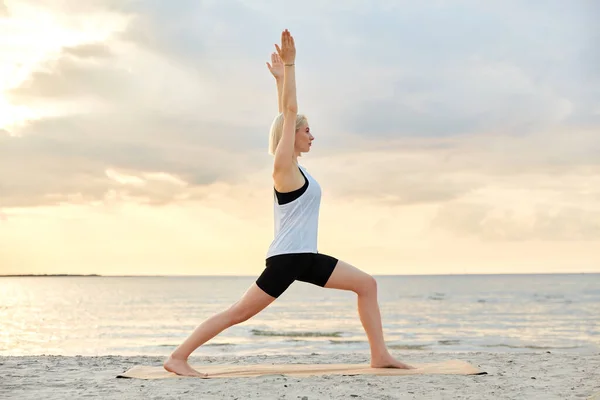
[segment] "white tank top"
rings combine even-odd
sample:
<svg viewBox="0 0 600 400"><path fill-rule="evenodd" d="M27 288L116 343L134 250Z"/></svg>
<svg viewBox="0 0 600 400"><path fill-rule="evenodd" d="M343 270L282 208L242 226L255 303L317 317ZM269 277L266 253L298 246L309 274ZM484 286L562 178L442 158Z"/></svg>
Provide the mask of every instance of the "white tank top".
<svg viewBox="0 0 600 400"><path fill-rule="evenodd" d="M306 190L300 197L286 204L278 204L276 195L274 192L274 238L267 252L267 258L279 254L302 253L318 253L317 246L319 212L321 196L321 188L317 181L307 172L305 168L299 165L308 182L308 186Z"/></svg>

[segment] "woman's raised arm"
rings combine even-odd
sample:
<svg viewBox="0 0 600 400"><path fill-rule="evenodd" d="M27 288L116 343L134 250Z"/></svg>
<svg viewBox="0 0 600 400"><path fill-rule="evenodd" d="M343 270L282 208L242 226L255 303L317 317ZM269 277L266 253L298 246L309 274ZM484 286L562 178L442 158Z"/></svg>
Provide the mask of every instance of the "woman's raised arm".
<svg viewBox="0 0 600 400"><path fill-rule="evenodd" d="M275 79L276 80L278 104L278 112L281 113L283 112L283 106L282 102L284 70L284 66L282 60L276 52L271 53L271 63L273 64L266 63L269 70Z"/></svg>
<svg viewBox="0 0 600 400"><path fill-rule="evenodd" d="M284 65L283 94L282 105L284 117L283 130L282 136L275 153L274 170L275 172L287 170L292 166L294 151L296 118L298 113L298 108L296 92L295 67L295 62L296 52L294 40L287 28L281 35L281 48L275 44L278 53Z"/></svg>

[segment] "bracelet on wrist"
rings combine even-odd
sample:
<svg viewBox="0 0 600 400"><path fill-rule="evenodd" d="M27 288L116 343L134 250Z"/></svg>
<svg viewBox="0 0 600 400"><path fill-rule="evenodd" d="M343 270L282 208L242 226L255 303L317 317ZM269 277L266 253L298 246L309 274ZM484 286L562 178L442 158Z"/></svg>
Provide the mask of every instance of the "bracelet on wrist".
<svg viewBox="0 0 600 400"><path fill-rule="evenodd" d="M293 66L296 64L294 63L290 64L283 64L286 66Z"/></svg>

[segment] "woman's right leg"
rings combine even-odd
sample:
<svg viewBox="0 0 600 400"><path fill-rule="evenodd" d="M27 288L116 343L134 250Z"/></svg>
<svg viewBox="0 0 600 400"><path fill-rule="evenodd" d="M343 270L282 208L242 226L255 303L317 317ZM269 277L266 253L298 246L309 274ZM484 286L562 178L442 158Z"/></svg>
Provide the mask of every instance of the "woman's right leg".
<svg viewBox="0 0 600 400"><path fill-rule="evenodd" d="M274 301L275 297L270 296L258 287L256 283L253 283L240 300L235 303L227 309L214 315L206 320L196 328L192 334L180 345L175 350L164 364L164 368L168 371L187 376L205 376L205 375L193 369L186 361L192 352L227 328L245 321L257 314Z"/></svg>

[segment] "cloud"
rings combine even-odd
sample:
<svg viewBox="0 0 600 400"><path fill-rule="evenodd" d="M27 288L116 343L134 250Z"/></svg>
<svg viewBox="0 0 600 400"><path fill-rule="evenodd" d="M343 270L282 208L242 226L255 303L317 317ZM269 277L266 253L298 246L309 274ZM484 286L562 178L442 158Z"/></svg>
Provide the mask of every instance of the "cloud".
<svg viewBox="0 0 600 400"><path fill-rule="evenodd" d="M110 189L121 188L120 184L106 176L106 169L124 170L132 174L169 174L187 183L192 187L202 187L218 181L225 182L236 182L243 178L239 171L252 169L265 164L265 151L251 151L250 139L245 149L243 143L245 137L239 140L237 151L221 149L202 143L201 135L220 135L224 147L226 139L239 135L239 130L230 126L192 124L198 131L190 131L188 123L159 117L142 119L131 115L104 115L100 114L49 118L32 123L20 131L21 137L0 136L0 183L4 206L55 204L57 199L63 199L77 192L87 200L100 200ZM126 188L127 192L139 197L154 196L158 199L173 198L187 188L160 186L164 193L158 193L155 185L136 188ZM23 165L22 160L28 160L25 168L15 170L14 165Z"/></svg>
<svg viewBox="0 0 600 400"><path fill-rule="evenodd" d="M4 0L0 0L0 18L4 17L8 17L10 16L8 8L4 2Z"/></svg>
<svg viewBox="0 0 600 400"><path fill-rule="evenodd" d="M159 55L182 67L192 68L200 74L209 75L211 79L226 85L229 80L244 77L238 90L243 90L260 77L267 78L261 81L265 82L270 78L264 64L269 58L269 53L276 50L272 44L278 42L281 29L279 25L281 16L267 15L250 2L244 1L222 2L200 2L189 0L182 0L176 4L165 2L148 3L144 2L130 3L123 9L134 16L125 31L116 36L116 40L131 44L145 51Z"/></svg>
<svg viewBox="0 0 600 400"><path fill-rule="evenodd" d="M113 54L108 44L104 43L88 43L81 45L77 46L65 47L63 49L64 54L86 59L91 58L109 58L113 56Z"/></svg>
<svg viewBox="0 0 600 400"><path fill-rule="evenodd" d="M515 163L513 170L497 165L493 154L488 155L490 163L481 163L480 186L474 190L448 202L439 204L437 214L431 223L431 228L444 230L457 234L489 241L583 241L600 239L600 153L595 152L593 158L583 159L580 165L566 164L565 160L555 159L548 153L537 159L530 159L510 157L506 161ZM555 156L560 156L560 152L556 152ZM565 146L566 153L570 150ZM508 147L507 155L511 153Z"/></svg>
<svg viewBox="0 0 600 400"><path fill-rule="evenodd" d="M106 169L114 168L139 173L169 174L197 188L217 181L230 182L240 179L240 172L261 166L267 158L268 126L276 106L275 90L269 96L273 109L262 113L263 118L257 118L244 98L250 98L252 86L241 87L241 96L231 100L238 78L225 82L216 82L153 54L101 43L90 43L65 48L54 58L46 61L22 84L8 93L12 103L44 106L49 103L59 110L58 115L31 121L15 130L17 138L4 137L0 148L2 171L6 171L20 159L32 160L25 172L0 174L0 180L7 189L3 204L7 206L51 204L77 194L88 200L102 199L107 192L116 188L138 198L147 197L159 202L175 200L182 190L154 184L136 188L123 188L104 176ZM234 119L228 106L237 107ZM246 113L235 102L246 103Z"/></svg>
<svg viewBox="0 0 600 400"><path fill-rule="evenodd" d="M403 141L401 143L391 144L385 149L376 149L360 151L352 151L308 161L325 190L327 196L332 196L339 201L364 200L386 206L441 203L461 197L482 185L483 177L465 172L461 167L449 165L444 162L453 147L440 146L436 148L426 144Z"/></svg>
<svg viewBox="0 0 600 400"><path fill-rule="evenodd" d="M592 25L587 23L586 9L580 5L564 9L563 5L555 4L543 10L536 6L512 3L481 3L463 2L449 6L433 5L403 8L401 13L393 10L382 16L375 6L368 15L359 17L365 21L351 35L365 39L356 42L349 59L343 59L344 70L358 64L368 68L373 64L395 69L395 74L379 74L375 71L369 76L340 73L347 86L342 92L344 106L336 115L344 124L344 129L353 133L389 137L405 135L439 136L492 131L526 134L549 127L590 125L589 100L600 87L583 78L582 71L587 64ZM354 14L347 25L360 18ZM338 79L335 63L331 69ZM378 91L367 90L374 86Z"/></svg>
<svg viewBox="0 0 600 400"><path fill-rule="evenodd" d="M566 9L557 2L542 11L534 5L463 2L451 6L439 4L413 5L384 2L373 5L359 1L343 6L311 3L286 10L304 22L296 28L299 51L298 80L301 94L300 105L305 112L337 119L342 131L387 136L407 134L443 135L504 128L524 133L559 122L585 102L577 97L588 84L579 78L582 58L589 50L572 42L587 42L588 30L578 29L587 11L585 7L574 5ZM238 2L236 7L223 3L206 4L186 2L184 7L173 7L166 3L151 7L142 4L135 10L142 15L133 21L123 37L189 65L210 69L214 79L222 79L224 73L247 70L258 77L259 69L248 69L250 65L262 66L262 54L278 36L278 31L269 27L283 23L278 15L283 6L263 3ZM222 63L230 58L232 48L236 49L237 63ZM562 22L573 29L573 33L561 27ZM247 39L248 25L252 32L252 41ZM178 20L177 26L164 20ZM218 63L221 74L213 68ZM578 113L572 118L586 118Z"/></svg>
<svg viewBox="0 0 600 400"><path fill-rule="evenodd" d="M389 81L389 93L379 99L365 100L353 110L345 110L350 117L346 118L344 128L353 133L371 132L387 137L410 136L432 136L436 137L461 134L501 132L507 134L526 134L554 126L570 114L572 106L568 99L562 98L543 86L539 87L519 69L509 64L494 64L473 60L454 70L425 70Z"/></svg>
<svg viewBox="0 0 600 400"><path fill-rule="evenodd" d="M82 109L81 100L89 99L97 109L118 112L124 108L153 116L157 114L189 120L201 120L205 122L232 122L236 124L243 120L245 125L254 124L268 127L277 107L275 85L263 63L260 75L264 80L250 80L250 74L226 74L218 79L209 70L203 71L170 59L163 54L152 53L140 48L119 42L93 43L63 48L61 52L41 65L19 86L7 92L13 104L53 104L56 108L56 101L66 102L76 100L76 108L70 102L67 109L62 108L61 113L76 113ZM270 91L264 91L264 83L271 83Z"/></svg>
<svg viewBox="0 0 600 400"><path fill-rule="evenodd" d="M94 44L65 48L56 59L47 61L44 65L36 70L18 87L8 91L8 98L15 104L29 104L42 101L65 100L78 100L85 97L102 98L107 101L118 99L130 85L130 77L126 70L120 69L107 62L94 62L93 58L107 59L110 54L105 46Z"/></svg>
<svg viewBox="0 0 600 400"><path fill-rule="evenodd" d="M299 51L298 74L300 109L308 114L317 141L306 161L315 166L331 194L345 198L371 198L389 205L432 204L460 201L482 189L499 176L517 176L531 170L547 174L598 164L600 141L594 133L599 126L596 81L584 81L579 74L589 43L585 40L590 31L581 28L582 8L576 5L564 7L552 2L546 7L513 2L483 3L479 2L411 4L352 2L342 6L315 2L287 6L289 18L281 18L283 5L259 1L217 2L98 2L47 2L46 9L78 19L89 13L113 12L131 18L125 30L104 40L65 47L42 62L22 84L6 94L12 104L52 109L54 114L12 130L18 137L0 136L0 172L26 159L29 167L16 173L0 173L0 185L7 205L37 205L78 194L86 199L102 199L108 192L163 202L203 196L203 189L219 183L239 185L246 174L268 169L267 131L276 110L276 88L264 65L285 24L296 34ZM182 185L143 178L149 174L165 174ZM144 184L131 185L114 178L124 175Z"/></svg>
<svg viewBox="0 0 600 400"><path fill-rule="evenodd" d="M555 192L573 193L575 189L584 187L586 181L576 181L572 187L564 177L587 176L600 168L600 142L596 130L582 131L569 130L537 133L523 136L499 134L475 134L441 138L426 138L414 137L391 139L365 137L350 141L347 148L334 152L320 148L319 139L315 140L314 153L306 159L318 172L328 190L345 199L356 197L377 199L392 204L439 203L459 199L483 187L496 186L507 181L525 188L530 188L542 182L547 186L550 181Z"/></svg>
<svg viewBox="0 0 600 400"><path fill-rule="evenodd" d="M499 208L477 203L457 202L444 205L439 211L432 223L433 227L448 230L458 234L477 237L484 240L495 241L519 241L530 240L553 241L587 241L600 239L600 210L592 210L575 207L557 207L552 204L541 205L532 213L519 213L509 207Z"/></svg>
<svg viewBox="0 0 600 400"><path fill-rule="evenodd" d="M61 14L65 16L74 16L76 17L87 16L91 13L104 12L110 11L115 12L124 12L123 6L124 2L120 0L88 0L83 2L76 0L47 0L43 2L39 2L35 0L18 0L22 3L38 8L47 12L52 12L57 14Z"/></svg>

